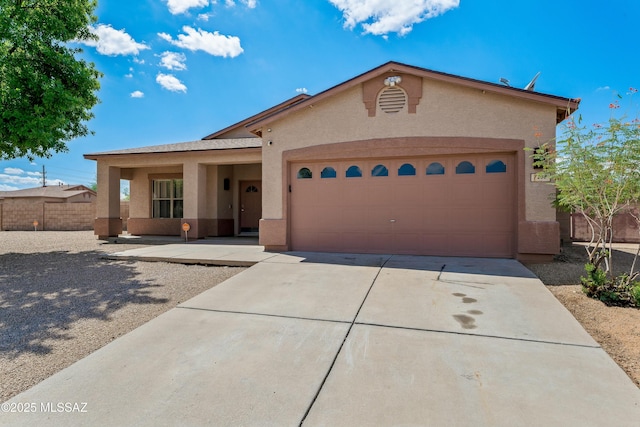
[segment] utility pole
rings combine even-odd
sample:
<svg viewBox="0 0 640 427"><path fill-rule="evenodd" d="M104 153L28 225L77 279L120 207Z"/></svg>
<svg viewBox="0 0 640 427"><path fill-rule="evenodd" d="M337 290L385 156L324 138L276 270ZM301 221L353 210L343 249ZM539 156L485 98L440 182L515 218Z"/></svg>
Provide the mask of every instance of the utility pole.
<svg viewBox="0 0 640 427"><path fill-rule="evenodd" d="M43 165L42 168L42 187L46 187L46 176L45 165Z"/></svg>

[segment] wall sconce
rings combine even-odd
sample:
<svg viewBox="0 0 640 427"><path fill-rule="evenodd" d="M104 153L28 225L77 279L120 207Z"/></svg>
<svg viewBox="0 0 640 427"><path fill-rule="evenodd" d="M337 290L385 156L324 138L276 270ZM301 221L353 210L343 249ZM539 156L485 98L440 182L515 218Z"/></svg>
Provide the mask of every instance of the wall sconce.
<svg viewBox="0 0 640 427"><path fill-rule="evenodd" d="M391 77L387 77L384 81L384 84L387 86L393 87L394 86L402 81L402 78L399 76L389 76Z"/></svg>

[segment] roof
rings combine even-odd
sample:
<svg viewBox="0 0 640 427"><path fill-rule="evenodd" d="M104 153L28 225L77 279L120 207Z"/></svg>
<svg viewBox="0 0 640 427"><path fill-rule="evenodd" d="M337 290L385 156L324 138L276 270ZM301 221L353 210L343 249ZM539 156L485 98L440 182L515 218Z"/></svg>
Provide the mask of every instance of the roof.
<svg viewBox="0 0 640 427"><path fill-rule="evenodd" d="M260 148L262 145L262 139L253 137L253 138L222 139L206 140L200 140L188 142L148 146L88 154L83 155L85 158L94 160L98 157L110 155L144 154L157 153L170 153L221 150L251 148Z"/></svg>
<svg viewBox="0 0 640 427"><path fill-rule="evenodd" d="M397 72L416 75L421 77L478 89L524 99L550 104L556 106L558 124L579 108L580 99L567 98L503 85L445 73L391 61L344 82L290 106L280 109L270 114L258 119L247 125L252 133L260 135L262 127L290 113L303 109L338 93L353 87L380 75L391 72Z"/></svg>
<svg viewBox="0 0 640 427"><path fill-rule="evenodd" d="M40 197L65 199L88 192L94 195L97 194L92 190L82 185L54 185L52 186L39 187L9 191L0 191L0 198L40 198Z"/></svg>
<svg viewBox="0 0 640 427"><path fill-rule="evenodd" d="M203 139L208 140L218 138L225 134L237 129L241 129L245 130L247 125L298 103L312 96L305 94L300 94L266 110L252 116L230 126L204 137Z"/></svg>

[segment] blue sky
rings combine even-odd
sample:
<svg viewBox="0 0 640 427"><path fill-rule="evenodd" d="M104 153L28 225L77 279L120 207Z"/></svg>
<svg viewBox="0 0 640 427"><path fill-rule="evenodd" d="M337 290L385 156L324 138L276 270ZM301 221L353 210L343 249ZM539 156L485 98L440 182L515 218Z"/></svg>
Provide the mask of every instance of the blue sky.
<svg viewBox="0 0 640 427"><path fill-rule="evenodd" d="M95 180L96 162L84 160L82 154L132 147L196 140L305 91L313 95L391 60L434 70L497 83L502 76L515 87L524 87L537 72L542 72L535 87L538 92L583 99L579 112L587 123L604 122L610 115L608 104L640 84L640 60L638 55L640 3L636 0L565 0L296 0L100 0L97 11L98 21L92 30L101 38L96 45L82 45L84 58L104 73L99 94L102 103L94 108L95 118L88 124L96 135L68 142L69 152L31 162L25 159L0 162L0 191L39 186L43 164L47 170L47 184L89 184ZM639 109L625 97L621 106L635 116Z"/></svg>

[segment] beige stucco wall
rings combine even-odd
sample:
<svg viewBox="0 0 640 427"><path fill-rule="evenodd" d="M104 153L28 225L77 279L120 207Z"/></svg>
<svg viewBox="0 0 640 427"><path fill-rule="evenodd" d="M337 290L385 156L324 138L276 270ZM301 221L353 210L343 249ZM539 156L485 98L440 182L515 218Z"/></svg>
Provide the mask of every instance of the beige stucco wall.
<svg viewBox="0 0 640 427"><path fill-rule="evenodd" d="M362 86L358 85L301 111L295 112L277 121L267 124L263 130L263 180L268 183L263 194L263 219L283 219L283 164L281 160L283 151L310 146L342 142L386 138L424 136L435 136L502 138L524 140L527 147L535 147L555 137L556 121L556 108L550 105L435 81L424 78L423 83L423 94L415 114L408 114L406 109L396 114L386 114L378 110L375 116L370 118L363 102ZM555 221L555 210L550 206L549 196L553 189L546 183L531 183L529 177L533 170L528 155L525 163L526 221Z"/></svg>

